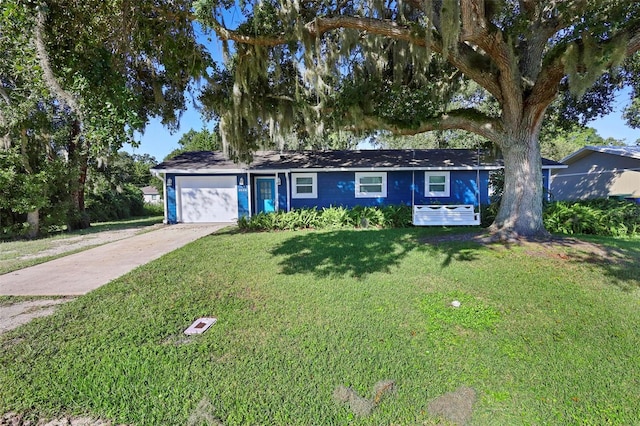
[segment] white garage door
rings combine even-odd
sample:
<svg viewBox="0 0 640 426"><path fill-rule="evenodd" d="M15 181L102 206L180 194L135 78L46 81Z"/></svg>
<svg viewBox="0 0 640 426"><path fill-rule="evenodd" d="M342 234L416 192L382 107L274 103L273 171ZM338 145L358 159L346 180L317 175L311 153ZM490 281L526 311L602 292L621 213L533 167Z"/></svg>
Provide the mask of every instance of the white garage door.
<svg viewBox="0 0 640 426"><path fill-rule="evenodd" d="M236 183L236 176L208 176L204 177L191 176L187 177L176 177L179 197L178 204L178 221L186 223L209 222L235 222L238 218L238 203Z"/></svg>

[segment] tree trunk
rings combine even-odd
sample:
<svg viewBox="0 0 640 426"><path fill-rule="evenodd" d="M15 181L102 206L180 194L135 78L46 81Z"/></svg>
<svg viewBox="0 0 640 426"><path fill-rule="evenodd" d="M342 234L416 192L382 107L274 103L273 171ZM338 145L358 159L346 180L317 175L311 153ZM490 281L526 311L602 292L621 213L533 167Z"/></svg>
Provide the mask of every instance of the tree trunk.
<svg viewBox="0 0 640 426"><path fill-rule="evenodd" d="M81 125L79 120L75 119L72 124L69 140L68 151L68 157L69 167L75 168L78 173L78 180L72 185L70 197L71 205L67 220L68 230L85 229L91 225L85 210L84 195L88 164L88 155L86 147L83 146L83 142L81 136Z"/></svg>
<svg viewBox="0 0 640 426"><path fill-rule="evenodd" d="M39 232L39 209L35 210L27 213L27 222L29 226L28 231L26 236L29 238L34 238L38 236Z"/></svg>
<svg viewBox="0 0 640 426"><path fill-rule="evenodd" d="M504 189L498 213L490 230L498 239L531 238L547 238L549 235L544 226L542 213L543 207L543 194L542 163L537 130L529 128L524 128L517 132L501 147L504 160Z"/></svg>

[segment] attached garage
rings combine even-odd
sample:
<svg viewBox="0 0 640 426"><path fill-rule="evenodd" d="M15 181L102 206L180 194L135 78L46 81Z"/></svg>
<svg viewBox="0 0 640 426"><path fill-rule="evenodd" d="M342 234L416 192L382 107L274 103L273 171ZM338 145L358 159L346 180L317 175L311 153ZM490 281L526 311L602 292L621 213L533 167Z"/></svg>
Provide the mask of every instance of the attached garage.
<svg viewBox="0 0 640 426"><path fill-rule="evenodd" d="M235 176L176 176L177 214L178 222L189 223L223 222L228 223L238 221L238 199L237 182Z"/></svg>

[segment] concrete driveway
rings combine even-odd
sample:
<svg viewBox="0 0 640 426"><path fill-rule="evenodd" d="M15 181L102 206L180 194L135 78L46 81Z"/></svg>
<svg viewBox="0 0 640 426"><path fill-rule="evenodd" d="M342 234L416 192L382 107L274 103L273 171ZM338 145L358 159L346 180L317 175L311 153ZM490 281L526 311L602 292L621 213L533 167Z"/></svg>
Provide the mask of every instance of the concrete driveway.
<svg viewBox="0 0 640 426"><path fill-rule="evenodd" d="M164 226L156 230L113 242L31 267L0 275L0 295L9 296L60 296L83 295L127 273L135 268L200 238L215 232L230 224L180 224Z"/></svg>

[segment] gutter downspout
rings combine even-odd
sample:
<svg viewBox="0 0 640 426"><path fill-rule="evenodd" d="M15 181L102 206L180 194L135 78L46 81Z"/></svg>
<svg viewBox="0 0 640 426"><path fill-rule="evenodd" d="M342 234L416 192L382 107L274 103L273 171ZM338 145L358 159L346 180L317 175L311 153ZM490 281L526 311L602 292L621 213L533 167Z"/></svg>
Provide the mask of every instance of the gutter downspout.
<svg viewBox="0 0 640 426"><path fill-rule="evenodd" d="M168 194L167 190L166 173L163 173L163 178L162 176L163 184L164 198L163 202L164 208L164 217L163 222L164 224L168 224L168 198L167 194Z"/></svg>
<svg viewBox="0 0 640 426"><path fill-rule="evenodd" d="M416 189L415 184L415 169L413 169L412 171L412 175L411 196L411 207L412 225L416 223L414 216L415 196ZM415 150L412 150L412 160L415 160Z"/></svg>
<svg viewBox="0 0 640 426"><path fill-rule="evenodd" d="M289 171L285 173L285 177L287 182L286 184L287 196L287 212L291 211L291 202L290 198L291 190L291 180L290 182L291 172Z"/></svg>
<svg viewBox="0 0 640 426"><path fill-rule="evenodd" d="M280 210L279 201L279 187L278 183L279 175L277 171L275 174L274 182L275 190L275 212L277 212Z"/></svg>
<svg viewBox="0 0 640 426"><path fill-rule="evenodd" d="M249 218L253 217L252 216L252 188L251 181L250 172L248 169L246 173L247 175L247 184L248 202Z"/></svg>

